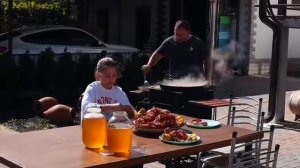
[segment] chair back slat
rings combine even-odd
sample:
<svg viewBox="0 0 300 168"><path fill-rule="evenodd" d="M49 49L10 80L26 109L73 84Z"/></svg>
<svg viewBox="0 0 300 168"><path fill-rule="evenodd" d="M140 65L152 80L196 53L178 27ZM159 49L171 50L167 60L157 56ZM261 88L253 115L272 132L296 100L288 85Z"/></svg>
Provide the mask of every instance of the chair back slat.
<svg viewBox="0 0 300 168"><path fill-rule="evenodd" d="M227 125L230 125L231 114L232 106L233 99L233 95L231 93L229 101L229 107L228 105L229 110L228 108L227 122Z"/></svg>
<svg viewBox="0 0 300 168"><path fill-rule="evenodd" d="M263 99L261 98L260 97L258 101L252 98L246 97L233 97L233 95L230 95L229 106L227 118L227 125L236 126L234 125L239 125L243 124L244 125L248 125L255 128L256 131L260 131L263 130L262 109L262 105ZM239 99L241 100L237 100L238 102L243 100L240 99L245 99L248 103L240 103L234 104L233 98L234 99Z"/></svg>
<svg viewBox="0 0 300 168"><path fill-rule="evenodd" d="M253 152L251 156L251 154L246 155L241 152L240 152L237 154L236 163L229 166L229 167L240 168L259 168L261 167L268 168L270 167L275 168L277 163L279 149L281 145L277 144L274 150L270 150L263 152ZM272 155L272 159L270 158Z"/></svg>
<svg viewBox="0 0 300 168"><path fill-rule="evenodd" d="M202 166L208 165L217 166L219 161L217 160L223 160L222 165L227 166L230 168L237 167L239 162L244 165L238 167L258 167L262 165L265 167L269 167L269 165L276 166L276 162L278 155L278 150L272 151L273 138L274 134L274 125L271 126L270 129L264 128L264 120L265 112L262 112L262 107L263 99L261 98L258 100L252 98L244 97L234 97L231 94L229 102L229 106L227 118L227 125L236 126L238 127L249 128L258 132L264 133L264 138L254 140L250 142L239 143L242 141L238 139L243 137L238 137L237 132L232 132L232 138L229 155L227 155L226 162L224 162L224 158L221 154L219 158L212 156L211 158L201 159ZM246 99L247 103L240 103L240 100L234 101L232 99ZM236 159L240 151L243 151L240 160Z"/></svg>
<svg viewBox="0 0 300 168"><path fill-rule="evenodd" d="M237 137L237 133L235 131L232 135L231 149L229 155L228 166L229 168L238 166L239 167L251 166L250 165L254 166L263 165L266 167L268 167L270 163L277 159L278 154L276 154L276 149L278 152L279 148L280 147L275 147L275 151L272 151L272 146L274 131L274 125L270 126L269 135L267 138L256 139L250 142L242 143L237 143L241 137ZM252 146L252 150L249 150L241 152L242 150L240 149L245 148L245 150L247 146Z"/></svg>

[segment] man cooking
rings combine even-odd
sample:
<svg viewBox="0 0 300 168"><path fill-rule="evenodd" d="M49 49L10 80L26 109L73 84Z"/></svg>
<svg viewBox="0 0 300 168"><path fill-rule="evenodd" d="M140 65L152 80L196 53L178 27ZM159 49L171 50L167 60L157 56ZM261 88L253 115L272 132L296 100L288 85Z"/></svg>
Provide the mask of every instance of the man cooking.
<svg viewBox="0 0 300 168"><path fill-rule="evenodd" d="M185 76L190 75L193 77L199 77L206 76L207 74L206 66L208 57L207 51L207 47L201 39L191 34L191 30L190 23L185 20L179 20L175 23L174 30L174 35L167 38L162 43L151 56L147 64L142 66L142 69L145 74L149 73L154 65L155 65L164 57L168 58L169 62L169 79L178 79Z"/></svg>

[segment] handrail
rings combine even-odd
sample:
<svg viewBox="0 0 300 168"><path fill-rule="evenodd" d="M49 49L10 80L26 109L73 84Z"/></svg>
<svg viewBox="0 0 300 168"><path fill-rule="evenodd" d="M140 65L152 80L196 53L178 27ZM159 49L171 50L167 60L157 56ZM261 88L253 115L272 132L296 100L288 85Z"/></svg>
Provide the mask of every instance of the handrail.
<svg viewBox="0 0 300 168"><path fill-rule="evenodd" d="M300 6L300 4L271 4L270 7L277 8L278 7L291 6ZM258 7L259 7L259 4L253 6Z"/></svg>
<svg viewBox="0 0 300 168"><path fill-rule="evenodd" d="M278 18L276 19L295 19L296 17L296 19L300 17L300 16L285 16L279 15L281 16L278 15L274 17ZM272 16L267 16L270 17ZM299 8L299 10L300 10L300 9Z"/></svg>
<svg viewBox="0 0 300 168"><path fill-rule="evenodd" d="M267 3L269 4L267 5L269 10L272 11L272 8L279 8L286 7L285 10L289 10L300 11L300 8L295 8L296 7L300 7L300 4L270 4L268 1ZM300 16L296 16L290 15L291 16L286 16L286 18L293 18L298 17ZM271 16L279 17L280 15L275 15L272 13L272 15L271 15L268 15L268 17L273 17ZM259 4L257 4L253 6L257 7L261 7L260 6ZM290 8L293 7L294 7L294 8ZM284 15L281 15L281 17L282 16Z"/></svg>
<svg viewBox="0 0 300 168"><path fill-rule="evenodd" d="M288 10L294 10L299 11L300 9L300 8L285 8Z"/></svg>

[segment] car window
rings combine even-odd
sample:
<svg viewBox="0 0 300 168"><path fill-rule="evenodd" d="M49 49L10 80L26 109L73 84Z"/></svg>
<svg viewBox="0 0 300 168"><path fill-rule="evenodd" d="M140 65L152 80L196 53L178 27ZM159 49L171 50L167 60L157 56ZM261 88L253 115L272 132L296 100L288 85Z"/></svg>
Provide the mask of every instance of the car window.
<svg viewBox="0 0 300 168"><path fill-rule="evenodd" d="M98 40L87 34L83 32L78 30L68 29L62 29L58 30L50 30L36 33L25 36L20 39L24 41L25 42L40 44L48 44L63 45L67 45L86 46L98 46Z"/></svg>
<svg viewBox="0 0 300 168"><path fill-rule="evenodd" d="M87 46L94 46L94 47L98 46L98 40L94 38L88 34L84 32L77 30L67 30L69 31L65 32L68 37L69 41L72 44L70 45Z"/></svg>
<svg viewBox="0 0 300 168"><path fill-rule="evenodd" d="M49 30L47 31L39 32L28 35L25 36L20 39L24 41L24 42L40 44L50 44L65 45L66 41L64 38L65 37L62 31L60 30Z"/></svg>
<svg viewBox="0 0 300 168"><path fill-rule="evenodd" d="M4 34L0 34L0 41L3 41L8 40L9 36L8 33L2 33ZM12 33L12 37L15 37L22 34L23 33L15 31L13 32Z"/></svg>

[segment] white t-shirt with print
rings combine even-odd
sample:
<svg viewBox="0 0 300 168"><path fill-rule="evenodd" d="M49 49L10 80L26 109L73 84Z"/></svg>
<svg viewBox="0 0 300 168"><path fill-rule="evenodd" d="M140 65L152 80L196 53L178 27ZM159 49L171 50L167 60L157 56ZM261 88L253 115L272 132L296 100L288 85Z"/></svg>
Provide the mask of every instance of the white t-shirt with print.
<svg viewBox="0 0 300 168"><path fill-rule="evenodd" d="M113 86L112 89L108 90L103 87L100 82L101 81L95 81L90 84L87 87L85 91L82 99L81 108L81 119L82 119L85 112L89 107L99 107L99 105L104 104L108 104L119 103L123 105L130 105L130 103L127 96L123 90L119 87L117 86ZM110 115L106 117L110 118Z"/></svg>

